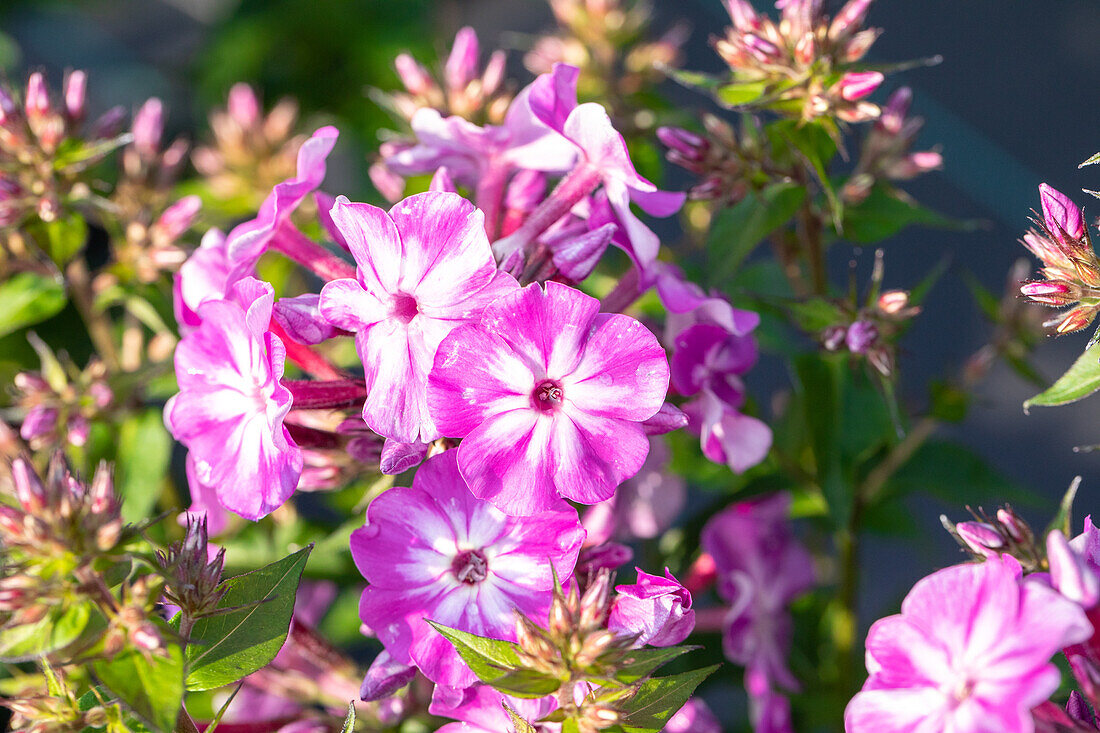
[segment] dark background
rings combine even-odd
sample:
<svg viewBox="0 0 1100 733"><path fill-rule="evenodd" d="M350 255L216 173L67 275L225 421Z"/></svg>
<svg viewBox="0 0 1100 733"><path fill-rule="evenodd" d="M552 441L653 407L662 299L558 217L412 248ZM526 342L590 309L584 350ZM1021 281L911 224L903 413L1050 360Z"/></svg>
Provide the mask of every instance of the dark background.
<svg viewBox="0 0 1100 733"><path fill-rule="evenodd" d="M919 407L930 378L955 370L990 333L958 275L965 270L999 293L1011 263L1026 252L1015 242L1027 227L1028 210L1039 205L1035 186L1045 180L1100 213L1100 205L1078 190L1100 187L1100 168L1077 169L1077 164L1100 149L1094 82L1100 75L1100 3L1092 0L920 0L878 0L868 22L886 30L873 51L873 60L899 60L942 54L943 64L889 78L888 89L902 82L915 88L915 111L927 119L922 145L942 144L947 167L907 186L918 200L953 217L986 220L987 227L971 232L910 229L887 245L887 287L910 287L944 257L951 257L952 270L937 286L905 341L903 398ZM487 47L521 45L524 36L551 27L550 11L537 0L478 0L438 2L423 0L138 0L63 2L5 0L0 8L0 65L13 81L22 81L28 68L45 68L55 86L66 68L88 68L90 102L94 110L120 103L136 108L150 94L167 100L170 129L193 137L204 128L204 110L221 103L230 84L241 79L261 86L269 104L284 93L299 98L310 127L333 120L343 133L326 189L373 200L366 174L366 157L377 145L376 131L387 119L365 96L366 87L395 88L392 56L405 49L424 59L443 49L459 25L473 24ZM947 431L994 462L1008 477L1040 494L1044 500L1022 510L1036 525L1043 526L1072 477L1083 475L1079 517L1100 497L1100 455L1074 454L1072 446L1100 443L1094 402L1024 415L1020 403L1037 390L1000 366L981 387L979 403L964 423ZM940 511L963 519L968 487L960 483L955 506L915 500L912 508L924 532L915 540L872 540L865 547L864 619L885 614L918 577L958 559L957 551L937 523ZM719 63L706 41L729 22L718 0L654 0L659 30L686 18L693 26L686 67L718 71ZM1084 348L1085 335L1042 342L1037 355L1040 371L1053 381ZM853 250L840 245L831 252L832 265L841 273ZM786 377L760 373L751 379L766 388ZM517 51L512 54L513 74L526 80ZM704 104L684 91L676 91L684 105ZM870 251L859 255L866 272Z"/></svg>

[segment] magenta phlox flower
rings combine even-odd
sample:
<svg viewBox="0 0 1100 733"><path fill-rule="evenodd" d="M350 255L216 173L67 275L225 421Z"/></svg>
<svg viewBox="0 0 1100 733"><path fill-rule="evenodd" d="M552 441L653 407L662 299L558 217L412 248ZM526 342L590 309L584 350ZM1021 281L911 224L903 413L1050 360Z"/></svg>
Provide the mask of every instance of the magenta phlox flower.
<svg viewBox="0 0 1100 733"><path fill-rule="evenodd" d="M184 332L198 325L198 310L203 301L224 299L234 282L251 275L260 256L265 252L276 232L306 196L319 186L326 173L326 158L334 146L338 131L332 127L322 127L305 141L299 151L297 176L276 185L261 206L256 218L238 225L226 236L217 229L210 230L203 238L199 247L181 266L174 279L174 305L177 321Z"/></svg>
<svg viewBox="0 0 1100 733"><path fill-rule="evenodd" d="M1048 533L1046 543L1051 585L1065 597L1077 603L1087 610L1097 605L1100 600L1100 531L1091 523L1091 516L1086 518L1084 532L1068 542L1061 530L1055 529Z"/></svg>
<svg viewBox="0 0 1100 733"><path fill-rule="evenodd" d="M439 728L436 733L503 733L515 729L501 703L505 703L526 720L535 722L558 708L553 696L530 699L513 698L486 685L479 684L465 689L455 689L438 684L433 692L429 712L435 715L454 719L459 722L449 723Z"/></svg>
<svg viewBox="0 0 1100 733"><path fill-rule="evenodd" d="M457 327L440 345L429 379L428 399L432 415L444 435L463 438L458 450L458 464L474 495L488 500L508 514L529 515L559 506L563 497L589 505L609 498L620 482L638 473L650 448L642 423L660 410L668 387L668 365L662 348L645 326L625 315L599 313L599 301L567 286L548 281L544 289L535 284L505 295L486 308L479 323Z"/></svg>
<svg viewBox="0 0 1100 733"><path fill-rule="evenodd" d="M695 623L695 612L691 609L692 601L691 594L666 568L664 577L649 574L636 567L638 575L636 584L620 585L615 588L617 593L608 616L608 628L621 635L636 636L635 644L640 647L646 645L662 647L680 643L693 631Z"/></svg>
<svg viewBox="0 0 1100 733"><path fill-rule="evenodd" d="M686 328L701 323L719 326L734 336L747 336L760 324L760 315L752 311L734 308L725 297L717 294L708 294L698 285L687 279L676 265L661 262L655 265L657 292L668 313L666 339L671 342Z"/></svg>
<svg viewBox="0 0 1100 733"><path fill-rule="evenodd" d="M363 623L377 635L396 664L415 663L428 678L440 684L464 688L477 680L458 656L449 642L426 623L426 619L483 636L513 640L516 610L539 622L545 619L552 596L554 577L570 577L585 535L574 510L563 505L559 509L528 518L508 517L487 502L471 496L459 472L456 451L450 450L429 459L415 474L412 487L389 489L368 506L366 526L352 533L351 548L357 567L370 584L361 598L360 615Z"/></svg>
<svg viewBox="0 0 1100 733"><path fill-rule="evenodd" d="M285 349L280 339L268 330L274 301L272 286L250 277L231 285L228 299L204 302L199 309L200 325L180 341L175 354L175 368L180 390L165 406L165 422L173 436L188 448L193 461L194 494L206 498L211 485L222 507L255 521L284 503L295 489L303 468L302 454L282 423L292 404L291 393L280 382L284 369Z"/></svg>
<svg viewBox="0 0 1100 733"><path fill-rule="evenodd" d="M701 539L702 548L713 558L716 569L719 593L731 606L726 618L724 649L729 660L766 675L769 682L796 690L798 684L784 662L790 644L791 624L786 608L791 601L814 585L812 557L794 538L787 519L790 500L784 493L767 497L734 504L711 519L704 528Z"/></svg>
<svg viewBox="0 0 1100 733"><path fill-rule="evenodd" d="M1039 581L1021 580L1021 565L1009 555L947 568L920 580L904 599L900 614L879 620L871 627L866 644L869 679L849 704L844 719L849 733L944 730L1031 733L1035 726L1029 710L1046 700L1058 687L1062 676L1050 660L1059 649L1089 637L1093 631L1082 609Z"/></svg>
<svg viewBox="0 0 1100 733"><path fill-rule="evenodd" d="M607 201L629 244L627 251L644 272L656 260L659 248L659 238L631 212L630 203L635 203L644 211L654 216L667 217L679 211L686 198L684 193L660 191L654 184L638 174L632 163L623 138L614 128L604 108L596 103L578 104L576 88L579 69L563 64L556 64L551 72L539 76L529 88L528 105L534 117L560 134L576 146L587 172L602 181Z"/></svg>
<svg viewBox="0 0 1100 733"><path fill-rule="evenodd" d="M235 227L228 236L226 245L228 257L234 266L234 274L240 277L251 272L260 256L265 252L280 226L289 223L289 218L305 198L319 187L326 174L326 161L334 146L339 133L335 127L327 126L319 129L303 143L298 152L296 177L277 184L262 204L256 218Z"/></svg>
<svg viewBox="0 0 1100 733"><path fill-rule="evenodd" d="M670 454L667 444L663 439L650 437L650 449L645 462L637 474L620 485L612 498L593 506L585 512L582 521L588 534L588 544L598 544L612 539L629 540L634 538L649 539L655 538L671 526L685 505L686 499L686 485L682 478L667 471Z"/></svg>
<svg viewBox="0 0 1100 733"><path fill-rule="evenodd" d="M340 279L325 284L320 296L319 311L330 325L356 334L356 347L364 368L368 394L363 407L363 418L375 432L402 443L431 442L441 434L426 404L426 381L439 343L455 328L480 316L482 310L501 295L518 287L513 278L497 271L485 231L483 213L455 193L429 192L406 198L388 211L339 197L331 213L335 224L345 237L357 264L357 279Z"/></svg>

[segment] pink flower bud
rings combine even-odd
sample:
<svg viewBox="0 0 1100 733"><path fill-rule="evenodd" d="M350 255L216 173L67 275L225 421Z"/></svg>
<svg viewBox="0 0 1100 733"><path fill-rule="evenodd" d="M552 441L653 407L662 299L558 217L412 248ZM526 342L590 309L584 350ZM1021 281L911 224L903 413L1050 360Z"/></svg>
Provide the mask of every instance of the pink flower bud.
<svg viewBox="0 0 1100 733"><path fill-rule="evenodd" d="M20 429L20 434L23 439L29 442L50 435L56 428L59 413L56 408L38 405L30 409L24 419Z"/></svg>
<svg viewBox="0 0 1100 733"><path fill-rule="evenodd" d="M940 153L933 151L924 151L909 154L886 169L886 176L895 180L907 180L928 172L941 168L943 164L943 159Z"/></svg>
<svg viewBox="0 0 1100 733"><path fill-rule="evenodd" d="M246 130L259 126L262 114L259 100L255 91L250 85L240 82L232 86L228 94L227 109L230 117L242 128Z"/></svg>
<svg viewBox="0 0 1100 733"><path fill-rule="evenodd" d="M74 446L79 447L84 446L87 442L90 432L90 424L88 420L81 415L72 415L67 422L67 432L66 436L69 443Z"/></svg>
<svg viewBox="0 0 1100 733"><path fill-rule="evenodd" d="M132 125L133 145L142 156L155 156L159 147L163 133L164 119L163 103L155 97L149 99L144 103L135 116Z"/></svg>
<svg viewBox="0 0 1100 733"><path fill-rule="evenodd" d="M1005 529L1013 540L1020 542L1024 541L1031 536L1031 532L1026 523L1009 508L1002 508L997 510L996 515L997 520Z"/></svg>
<svg viewBox="0 0 1100 733"><path fill-rule="evenodd" d="M408 92L416 96L424 95L430 90L434 83L427 70L409 54L403 53L395 57L394 64L395 68L402 83Z"/></svg>
<svg viewBox="0 0 1100 733"><path fill-rule="evenodd" d="M742 42L748 52L759 61L767 63L776 59L779 57L779 49L772 43L753 33L748 33L742 36Z"/></svg>
<svg viewBox="0 0 1100 733"><path fill-rule="evenodd" d="M157 221L156 226L163 231L170 241L176 240L192 226L202 207L201 197L194 195L189 195L182 198L171 205L164 211Z"/></svg>
<svg viewBox="0 0 1100 733"><path fill-rule="evenodd" d="M878 300L878 306L879 310L888 315L893 315L898 313L905 309L909 302L909 293L903 290L890 290L881 294Z"/></svg>
<svg viewBox="0 0 1100 733"><path fill-rule="evenodd" d="M479 45L476 33L472 27L464 27L456 34L453 46L444 68L444 79L449 90L462 90L477 76L479 52Z"/></svg>
<svg viewBox="0 0 1100 733"><path fill-rule="evenodd" d="M492 53L482 75L481 88L482 95L492 95L500 86L504 79L507 58L505 52L501 50L497 50Z"/></svg>
<svg viewBox="0 0 1100 733"><path fill-rule="evenodd" d="M704 158L709 148L709 143L703 138L682 128L668 127L659 127L657 131L657 137L665 146L680 153L688 160L698 161Z"/></svg>
<svg viewBox="0 0 1100 733"><path fill-rule="evenodd" d="M845 342L850 352L857 354L861 354L867 352L873 344L877 341L879 334L877 327L870 321L861 320L853 323L847 330L845 337Z"/></svg>
<svg viewBox="0 0 1100 733"><path fill-rule="evenodd" d="M835 16L829 28L828 35L831 40L836 40L847 36L857 30L862 24L870 5L873 0L849 0Z"/></svg>
<svg viewBox="0 0 1100 733"><path fill-rule="evenodd" d="M66 112L70 120L79 121L83 119L85 112L86 88L87 76L83 70L74 70L66 77L64 85L64 97Z"/></svg>
<svg viewBox="0 0 1100 733"><path fill-rule="evenodd" d="M760 28L761 24L759 18L752 5L746 0L724 0L727 10L736 29L742 32L754 31Z"/></svg>
<svg viewBox="0 0 1100 733"><path fill-rule="evenodd" d="M844 57L846 61L851 62L857 61L864 57L879 35L879 30L875 29L868 29L855 34L849 39L844 49Z"/></svg>
<svg viewBox="0 0 1100 733"><path fill-rule="evenodd" d="M1046 546L1052 586L1064 596L1087 609L1093 607L1100 599L1100 581L1094 571L1089 567L1084 558L1076 553L1060 530L1052 530L1047 536Z"/></svg>
<svg viewBox="0 0 1100 733"><path fill-rule="evenodd" d="M1084 225L1081 211L1068 197L1045 183L1039 185L1039 189L1044 219L1047 227L1054 235L1060 239L1063 232L1072 239L1079 239L1084 233Z"/></svg>
<svg viewBox="0 0 1100 733"><path fill-rule="evenodd" d="M380 472L385 475L397 475L421 463L427 456L429 445L421 442L407 443L398 442L387 438L383 447L380 459Z"/></svg>
<svg viewBox="0 0 1100 733"><path fill-rule="evenodd" d="M47 86L43 74L39 72L31 73L28 80L25 104L25 113L29 120L39 119L49 114L50 110L50 104Z"/></svg>
<svg viewBox="0 0 1100 733"><path fill-rule="evenodd" d="M681 409L666 401L655 415L642 422L643 429L647 435L661 435L685 427L688 423L688 417Z"/></svg>
<svg viewBox="0 0 1100 733"><path fill-rule="evenodd" d="M798 42L795 47L794 55L796 60L803 65L809 65L813 62L816 48L814 33L806 33Z"/></svg>
<svg viewBox="0 0 1100 733"><path fill-rule="evenodd" d="M1080 293L1068 283L1062 282L1054 282L1041 281L1023 283L1020 288L1020 293L1035 302L1053 306L1059 306L1066 305L1079 299Z"/></svg>
<svg viewBox="0 0 1100 733"><path fill-rule="evenodd" d="M856 101L869 95L883 82L885 77L882 73L874 71L866 72L851 72L844 75L838 84L840 96L847 101Z"/></svg>
<svg viewBox="0 0 1100 733"><path fill-rule="evenodd" d="M975 553L987 557L996 557L1001 553L997 551L1005 546L1004 539L993 526L987 523L974 521L956 523L955 529L958 535Z"/></svg>
<svg viewBox="0 0 1100 733"><path fill-rule="evenodd" d="M11 469L16 498L24 510L33 514L38 513L45 508L47 501L47 495L45 489L33 467L27 460L20 456L13 460Z"/></svg>
<svg viewBox="0 0 1100 733"><path fill-rule="evenodd" d="M880 116L876 123L877 128L891 135L896 135L900 133L912 102L912 90L907 87L901 87L890 96L883 108Z"/></svg>

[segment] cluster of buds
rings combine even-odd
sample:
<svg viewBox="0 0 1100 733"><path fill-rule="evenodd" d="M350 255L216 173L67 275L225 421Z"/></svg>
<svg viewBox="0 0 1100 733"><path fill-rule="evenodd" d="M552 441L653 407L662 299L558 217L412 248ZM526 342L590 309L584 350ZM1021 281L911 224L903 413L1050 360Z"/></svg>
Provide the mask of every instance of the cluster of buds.
<svg viewBox="0 0 1100 733"><path fill-rule="evenodd" d="M851 70L851 66L863 58L879 35L880 29L863 28L864 19L872 0L849 0L831 20L824 13L822 0L781 0L776 4L782 12L779 22L756 12L748 0L725 0L733 23L724 37L713 40L715 49L732 70L735 84L753 85L771 109L807 120L831 115L848 122L861 122L877 118L880 108L865 99L883 82L883 74L877 71Z"/></svg>
<svg viewBox="0 0 1100 733"><path fill-rule="evenodd" d="M884 378L891 376L895 367L895 357L893 339L901 324L919 313L919 307L910 305L909 293L902 290L889 290L880 294L869 307L865 307L854 313L848 322L827 327L820 335L822 346L829 352L846 351L852 355L864 357Z"/></svg>
<svg viewBox="0 0 1100 733"><path fill-rule="evenodd" d="M686 25L675 25L655 40L649 40L653 12L649 3L617 0L550 0L550 6L561 29L559 33L540 37L524 59L526 67L535 75L550 72L555 63L566 63L582 70L577 89L582 97L609 101L613 112L624 112L616 102L640 91L663 79L661 69L678 66L682 55L681 48L689 35ZM652 112L643 111L634 114L634 119L615 119L619 129L646 129L652 125Z"/></svg>
<svg viewBox="0 0 1100 733"><path fill-rule="evenodd" d="M1035 535L1027 523L1010 507L1006 505L997 510L994 516L987 515L980 507L977 511L967 507L975 520L953 523L945 516L941 515L941 523L963 549L977 560L981 560L1006 554L1015 557L1020 563L1025 572L1034 572L1044 569L1044 555L1036 543Z"/></svg>
<svg viewBox="0 0 1100 733"><path fill-rule="evenodd" d="M405 90L377 98L407 122L421 108L434 108L445 116L455 115L477 123L501 124L512 97L504 87L506 59L505 51L495 50L483 68L480 62L480 48L477 34L471 27L464 27L456 34L451 51L438 78L409 54L403 53L395 57L394 66Z"/></svg>
<svg viewBox="0 0 1100 733"><path fill-rule="evenodd" d="M163 584L157 576L145 575L121 587L121 601L112 600L104 609L109 620L107 629L102 640L104 653L108 656L114 656L128 646L147 656L168 654L164 638L152 618L156 601L163 589Z"/></svg>
<svg viewBox="0 0 1100 733"><path fill-rule="evenodd" d="M12 462L10 476L12 492L18 506L0 504L0 544L4 549L4 565L0 570L0 628L21 626L39 621L54 608L62 609L76 597L85 595L81 575L95 558L114 549L122 538L123 525L110 471L101 464L90 485L84 485L70 473L60 451L52 458L46 481L42 481L28 460L19 456Z"/></svg>
<svg viewBox="0 0 1100 733"><path fill-rule="evenodd" d="M1043 213L1041 222L1037 215L1032 220L1036 226L1020 240L1044 265L1040 271L1045 280L1022 282L1020 292L1031 302L1053 307L1069 307L1044 324L1059 335L1084 329L1091 324L1100 308L1100 267L1081 210L1066 196L1044 183L1039 188Z"/></svg>
<svg viewBox="0 0 1100 733"><path fill-rule="evenodd" d="M63 441L75 446L83 446L89 437L91 422L105 413L113 402L113 393L106 381L106 368L102 362L94 358L80 371L70 360L63 364L40 338L30 333L27 338L40 356L41 370L37 372L21 372L14 377L17 405L24 412L20 432L21 437L35 450L58 445Z"/></svg>
<svg viewBox="0 0 1100 733"><path fill-rule="evenodd" d="M171 545L166 551L157 551L157 558L167 582L163 596L168 602L178 606L188 618L195 619L211 614L226 591L221 586L225 549L220 547L211 559L206 517L187 514L187 525L184 539Z"/></svg>
<svg viewBox="0 0 1100 733"><path fill-rule="evenodd" d="M697 200L713 200L724 207L737 203L754 187L782 177L787 174L777 170L760 141L761 132L754 117L744 116L741 134L737 134L730 124L711 114L706 114L702 117L707 136L701 136L681 128L663 127L657 129L658 139L669 149L665 156L670 162L685 169L699 177L701 181L688 191L689 198Z"/></svg>
<svg viewBox="0 0 1100 733"><path fill-rule="evenodd" d="M881 114L872 127L864 143L858 163L852 175L843 187L842 194L845 200L852 203L857 203L865 199L877 181L888 181L908 180L942 167L942 155L936 150L911 152L911 148L924 122L920 117L907 117L912 98L912 91L907 87L902 87L891 96L883 107Z"/></svg>
<svg viewBox="0 0 1100 733"><path fill-rule="evenodd" d="M295 175L297 151L305 138L294 134L298 119L297 103L288 98L280 100L272 110L264 115L259 97L249 85L239 82L230 89L226 109L213 110L208 120L214 137L213 144L196 147L192 154L193 165L205 179L212 193L219 199L234 199L248 202L248 210L255 210L277 183Z"/></svg>
<svg viewBox="0 0 1100 733"><path fill-rule="evenodd" d="M11 711L10 730L28 733L78 733L89 728L104 729L110 733L126 730L121 709L116 704L82 705L75 692L61 671L45 667L46 676L41 686L23 687L10 698L0 698L0 704Z"/></svg>
<svg viewBox="0 0 1100 733"><path fill-rule="evenodd" d="M51 99L44 75L38 71L30 75L21 106L17 103L18 93L0 86L0 228L9 229L7 246L19 250L19 243L10 241L16 228L34 218L50 223L60 217L65 206L94 200L93 192L83 174L126 140L119 135L126 112L120 108L109 110L92 125L86 136L82 136L85 108L86 73L78 70L66 74L61 103Z"/></svg>
<svg viewBox="0 0 1100 733"><path fill-rule="evenodd" d="M176 243L193 224L201 207L201 199L193 194L171 203L172 188L187 162L188 142L179 137L162 150L164 127L164 108L160 99L152 98L145 102L134 117L131 129L131 142L121 151L122 174L111 199L122 236L113 251L122 273L145 283L155 282L162 271L174 271L186 258L186 251Z"/></svg>

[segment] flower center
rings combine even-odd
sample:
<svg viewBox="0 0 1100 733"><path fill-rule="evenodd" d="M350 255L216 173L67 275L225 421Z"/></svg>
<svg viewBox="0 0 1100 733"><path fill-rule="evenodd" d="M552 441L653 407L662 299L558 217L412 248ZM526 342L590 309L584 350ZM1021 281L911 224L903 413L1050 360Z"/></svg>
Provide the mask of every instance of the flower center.
<svg viewBox="0 0 1100 733"><path fill-rule="evenodd" d="M532 401L535 408L544 412L550 412L554 411L560 407L564 399L564 391L560 384L556 381L547 379L539 383L532 392Z"/></svg>
<svg viewBox="0 0 1100 733"><path fill-rule="evenodd" d="M413 320L420 313L416 299L412 296L404 293L398 293L394 297L391 309L391 316L396 318L406 324Z"/></svg>
<svg viewBox="0 0 1100 733"><path fill-rule="evenodd" d="M468 550L458 554L452 562L452 570L459 581L465 583L473 585L485 580L488 574L488 564L484 555L479 550Z"/></svg>

